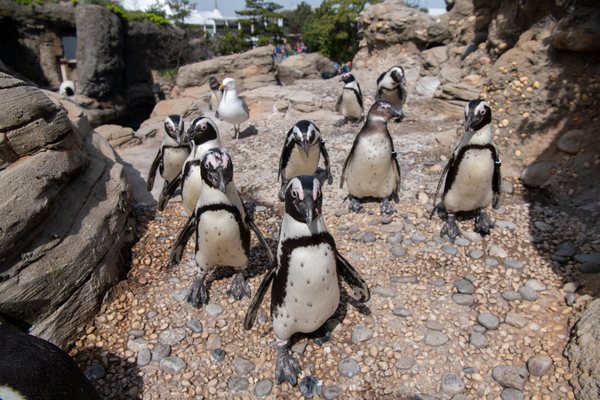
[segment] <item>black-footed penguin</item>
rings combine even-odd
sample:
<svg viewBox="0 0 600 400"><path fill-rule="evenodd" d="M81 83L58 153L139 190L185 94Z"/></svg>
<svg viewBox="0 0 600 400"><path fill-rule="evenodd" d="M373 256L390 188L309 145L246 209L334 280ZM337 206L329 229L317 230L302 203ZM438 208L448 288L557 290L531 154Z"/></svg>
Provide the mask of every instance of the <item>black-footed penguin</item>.
<svg viewBox="0 0 600 400"><path fill-rule="evenodd" d="M211 118L203 116L199 116L194 119L188 129L187 136L192 146L190 153L180 169L178 175L169 185L165 190L165 195L162 201L159 201L158 209L162 210L177 188L181 186L181 193L183 206L190 215L194 211L202 183L200 172L201 159L206 151L211 148L220 146L220 139L217 126Z"/></svg>
<svg viewBox="0 0 600 400"><path fill-rule="evenodd" d="M361 90L357 80L355 78L351 73L347 72L342 75L340 79L344 84L342 92L336 105L336 110L341 113L344 118L340 123L344 124L349 121L352 122L362 122L364 111L363 98Z"/></svg>
<svg viewBox="0 0 600 400"><path fill-rule="evenodd" d="M51 343L15 329L0 322L0 400L100 400L100 397L92 385L69 355Z"/></svg>
<svg viewBox="0 0 600 400"><path fill-rule="evenodd" d="M285 189L289 180L295 176L304 175L314 175L317 171L320 155L323 155L325 167L325 176L323 180L327 179L328 183L331 184L333 180L330 170L329 157L319 129L312 121L302 120L296 123L288 132L282 151L280 158L279 169L279 176L281 180L281 188L279 194L280 201L284 201Z"/></svg>
<svg viewBox="0 0 600 400"><path fill-rule="evenodd" d="M401 186L401 173L392 138L387 127L388 121L393 118L400 121L403 117L403 113L384 101L377 101L369 111L366 122L356 137L349 154L344 164L340 184L341 188L346 179L349 193L348 198L350 202L349 209L356 212L362 210L362 201L380 201L381 214L391 214L395 211L389 200L399 201L398 193Z"/></svg>
<svg viewBox="0 0 600 400"><path fill-rule="evenodd" d="M447 213L446 223L440 232L440 236L447 235L452 242L461 233L456 223L456 214L476 212L475 225L475 230L483 235L488 234L493 224L483 209L492 204L495 209L499 202L501 190L501 177L499 153L493 142L491 109L486 101L480 100L472 100L465 107L465 133L453 152L440 178L434 198L434 203L444 178L445 183L441 201L445 214ZM432 216L438 206L435 206L431 214Z"/></svg>
<svg viewBox="0 0 600 400"><path fill-rule="evenodd" d="M275 369L275 377L278 384L287 381L292 385L297 384L297 376L300 370L297 360L290 354L289 339L296 333L309 333L319 331L321 343L331 337L324 323L333 316L338 307L340 299L339 276L349 284L353 295L359 302L367 302L370 297L368 286L361 276L337 250L334 239L328 231L321 211L322 197L320 181L314 176L298 176L289 181L285 194L285 211L281 225L277 254L277 263L264 277L248 309L244 323L244 328L250 330L252 326L264 295L272 280L271 301L271 312L273 320L273 330L277 338L278 354Z"/></svg>
<svg viewBox="0 0 600 400"><path fill-rule="evenodd" d="M215 111L215 118L219 118L218 108L222 98L223 92L220 87L220 83L215 76L211 75L208 80L210 89L210 93L209 108L210 110Z"/></svg>
<svg viewBox="0 0 600 400"><path fill-rule="evenodd" d="M393 107L399 110L402 110L407 98L406 80L404 70L401 66L394 66L379 76L377 80L377 93L376 100L381 100L389 102Z"/></svg>
<svg viewBox="0 0 600 400"><path fill-rule="evenodd" d="M170 257L170 264L175 265L180 261L186 244L192 234L196 231L195 252L195 262L199 270L188 297L188 302L197 307L207 303L208 295L204 281L207 274L214 268L218 266L234 267L245 271L236 273L230 286L228 292L237 300L250 295L250 288L244 275L250 253L250 227L254 230L271 260L270 250L264 238L248 214L241 199L233 180L233 165L230 155L222 148L212 148L207 150L201 160L201 174L202 184L195 210L174 242Z"/></svg>
<svg viewBox="0 0 600 400"><path fill-rule="evenodd" d="M147 179L147 189L150 193L154 185L157 168L164 180L164 184L159 197L159 203L166 203L165 198L167 195L167 188L172 181L178 176L185 161L190 153L190 145L187 137L185 133L185 124L183 119L178 115L171 115L165 118L164 124L165 134L163 140L150 168Z"/></svg>
<svg viewBox="0 0 600 400"><path fill-rule="evenodd" d="M240 131L240 124L249 119L249 110L247 105L243 99L237 96L236 83L233 78L225 78L220 86L223 90L223 96L218 108L219 117L228 122L234 125L234 137L237 141Z"/></svg>

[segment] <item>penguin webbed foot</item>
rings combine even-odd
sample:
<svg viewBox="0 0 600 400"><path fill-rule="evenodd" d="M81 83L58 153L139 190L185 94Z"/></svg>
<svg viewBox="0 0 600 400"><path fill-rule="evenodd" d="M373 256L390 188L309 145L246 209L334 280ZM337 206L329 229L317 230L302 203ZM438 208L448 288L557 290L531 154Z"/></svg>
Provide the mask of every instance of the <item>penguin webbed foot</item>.
<svg viewBox="0 0 600 400"><path fill-rule="evenodd" d="M227 290L227 293L233 297L237 301L241 300L244 296L251 297L251 291L250 287L243 274L244 273L238 273L234 275L234 276L232 281Z"/></svg>
<svg viewBox="0 0 600 400"><path fill-rule="evenodd" d="M331 340L332 334L332 333L328 328L326 324L322 326L314 332L311 336L312 341L322 348L323 344Z"/></svg>
<svg viewBox="0 0 600 400"><path fill-rule="evenodd" d="M286 381L291 385L294 386L297 384L297 377L301 370L300 366L297 360L290 354L289 350L287 346L279 349L279 353L276 362L275 371L275 375L276 383L280 384Z"/></svg>
<svg viewBox="0 0 600 400"><path fill-rule="evenodd" d="M361 202L356 198L352 196L349 196L348 198L349 202L349 206L348 207L349 211L356 212L356 213L360 212L363 208L363 206Z"/></svg>
<svg viewBox="0 0 600 400"><path fill-rule="evenodd" d="M303 395L304 393L304 398L311 398L322 393L322 388L323 384L321 380L320 380L314 376L305 376L300 382L300 390Z"/></svg>
<svg viewBox="0 0 600 400"><path fill-rule="evenodd" d="M493 226L493 223L485 211L481 210L475 219L475 231L481 234L482 236L490 234L490 231Z"/></svg>
<svg viewBox="0 0 600 400"><path fill-rule="evenodd" d="M383 199L380 204L380 211L381 215L391 215L395 213L395 209L389 199Z"/></svg>
<svg viewBox="0 0 600 400"><path fill-rule="evenodd" d="M447 235L450 241L454 244L456 237L460 235L460 231L456 223L456 217L452 214L448 214L447 218L446 223L442 228L440 232L440 237Z"/></svg>
<svg viewBox="0 0 600 400"><path fill-rule="evenodd" d="M199 278L197 277L194 281L189 293L187 297L187 302L194 306L194 307L199 308L204 304L208 304L208 293L206 287L204 283L203 278Z"/></svg>

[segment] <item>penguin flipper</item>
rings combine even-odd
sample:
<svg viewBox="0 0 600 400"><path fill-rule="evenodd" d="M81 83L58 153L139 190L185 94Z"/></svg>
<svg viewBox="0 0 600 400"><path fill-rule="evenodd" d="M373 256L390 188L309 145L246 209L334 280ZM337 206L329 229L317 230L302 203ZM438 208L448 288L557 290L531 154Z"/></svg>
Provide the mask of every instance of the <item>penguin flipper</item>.
<svg viewBox="0 0 600 400"><path fill-rule="evenodd" d="M146 187L148 192L152 191L154 184L156 172L160 163L162 159L162 149L159 149L152 163L148 173L147 180L146 179L147 184Z"/></svg>
<svg viewBox="0 0 600 400"><path fill-rule="evenodd" d="M326 172L327 178L327 182L330 184L334 183L333 182L333 178L331 174L329 156L327 151L326 149L325 142L321 137L320 150L321 154L323 155Z"/></svg>
<svg viewBox="0 0 600 400"><path fill-rule="evenodd" d="M340 112L342 103L343 101L343 95L342 93L338 98L335 108L338 113ZM341 92L343 93L343 91Z"/></svg>
<svg viewBox="0 0 600 400"><path fill-rule="evenodd" d="M293 128L288 131L288 132L285 140L283 146L280 157L279 166L278 176L278 180L280 180L283 182L284 177L283 176L283 171L285 167L286 167L290 157L291 151L291 147L288 147L288 143L289 139L288 138L292 135L293 129Z"/></svg>
<svg viewBox="0 0 600 400"><path fill-rule="evenodd" d="M171 182L163 188L159 197L158 206L158 210L163 211L166 206L168 202L173 195L177 187L181 185L182 179L182 173L180 172Z"/></svg>
<svg viewBox="0 0 600 400"><path fill-rule="evenodd" d="M367 284L356 269L340 254L336 250L336 264L338 273L350 287L352 290L355 298L362 303L367 302L370 298L370 292Z"/></svg>
<svg viewBox="0 0 600 400"><path fill-rule="evenodd" d="M501 192L501 183L502 179L501 174L501 161L498 155L498 151L494 146L491 148L495 149L492 152L494 160L494 170L492 184L493 194L493 198L492 205L494 209L498 208L500 200Z"/></svg>
<svg viewBox="0 0 600 400"><path fill-rule="evenodd" d="M180 232L177 237L172 246L169 258L169 268L180 263L186 245L196 228L196 217L194 212L188 219L185 226Z"/></svg>
<svg viewBox="0 0 600 400"><path fill-rule="evenodd" d="M248 225L254 232L259 240L261 244L264 248L267 254L270 263L273 264L274 260L274 257L270 248L264 237L257 226L254 221L251 217L250 218L248 212L247 214L246 221Z"/></svg>
<svg viewBox="0 0 600 400"><path fill-rule="evenodd" d="M392 192L392 195L396 203L400 202L399 201L399 194L401 187L401 171L398 159L396 150L394 149L392 152L393 167L394 165L396 170L395 189L393 194Z"/></svg>
<svg viewBox="0 0 600 400"><path fill-rule="evenodd" d="M340 188L342 188L346 174L346 170L352 158L355 151L355 148L357 144L359 135L357 135L354 140L353 145L347 158L344 164L340 180Z"/></svg>
<svg viewBox="0 0 600 400"><path fill-rule="evenodd" d="M275 275L276 268L272 267L267 273L264 277L257 290L254 297L251 302L246 313L244 320L244 329L249 331L252 327L256 318L256 316L266 292L272 281Z"/></svg>
<svg viewBox="0 0 600 400"><path fill-rule="evenodd" d="M446 165L441 175L437 185L435 194L433 198L433 208L430 214L429 218L431 219L437 208L436 201L442 184L451 166L454 162L454 155L453 155ZM444 192L445 194L446 190L445 188Z"/></svg>

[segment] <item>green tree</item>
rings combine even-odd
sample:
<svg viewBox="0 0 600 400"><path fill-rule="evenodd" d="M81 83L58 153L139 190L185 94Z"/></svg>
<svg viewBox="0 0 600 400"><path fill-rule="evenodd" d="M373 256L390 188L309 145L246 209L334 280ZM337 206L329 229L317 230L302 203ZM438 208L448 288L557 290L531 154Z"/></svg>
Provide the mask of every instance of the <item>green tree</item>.
<svg viewBox="0 0 600 400"><path fill-rule="evenodd" d="M313 17L314 13L312 7L306 2L302 1L294 10L284 12L284 16L287 22L287 30L289 34L296 35L302 35L304 32L304 27L305 23Z"/></svg>
<svg viewBox="0 0 600 400"><path fill-rule="evenodd" d="M358 46L358 32L359 28L356 19L367 3L373 4L379 2L379 0L325 0L315 11L314 17L307 21L304 27L304 38L305 42L312 51L317 51L330 58L341 62L345 62L351 60L357 52Z"/></svg>
<svg viewBox="0 0 600 400"><path fill-rule="evenodd" d="M251 20L254 27L254 35L259 37L264 36L269 37L273 43L281 43L283 36L283 30L277 25L277 20L284 17L280 10L284 7L274 2L262 0L246 0L246 5L244 10L236 10L236 14L249 20ZM260 41L264 43L264 38Z"/></svg>
<svg viewBox="0 0 600 400"><path fill-rule="evenodd" d="M216 46L217 50L220 55L226 55L236 53L240 53L248 50L251 48L251 44L246 40L240 32L236 30L230 29L225 32L221 33L216 39Z"/></svg>
<svg viewBox="0 0 600 400"><path fill-rule="evenodd" d="M177 22L183 23L186 17L190 15L192 10L194 10L196 5L195 3L191 3L190 0L167 0L166 3L169 8L171 12L171 18Z"/></svg>

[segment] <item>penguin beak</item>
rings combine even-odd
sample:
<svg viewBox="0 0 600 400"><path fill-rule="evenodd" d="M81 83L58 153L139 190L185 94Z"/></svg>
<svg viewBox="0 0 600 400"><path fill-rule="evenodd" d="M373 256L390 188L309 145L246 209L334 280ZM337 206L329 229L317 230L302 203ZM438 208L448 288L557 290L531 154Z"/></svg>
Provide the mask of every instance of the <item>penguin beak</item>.
<svg viewBox="0 0 600 400"><path fill-rule="evenodd" d="M303 139L301 143L301 145L307 157L309 156L309 152L310 148L309 144L307 140Z"/></svg>
<svg viewBox="0 0 600 400"><path fill-rule="evenodd" d="M304 200L305 211L305 215L306 223L309 224L318 216L318 213L314 212L315 204L313 199L309 196L307 196Z"/></svg>
<svg viewBox="0 0 600 400"><path fill-rule="evenodd" d="M463 136L460 143L459 144L458 149L462 148L464 146L469 143L471 138L472 138L475 133L475 131L469 130L467 130Z"/></svg>
<svg viewBox="0 0 600 400"><path fill-rule="evenodd" d="M473 114L471 113L469 113L466 119L465 124L465 131L470 131L473 121Z"/></svg>
<svg viewBox="0 0 600 400"><path fill-rule="evenodd" d="M227 184L226 180L224 176L224 172L223 168L217 168L216 173L217 171L218 177L218 184L219 190L223 192L224 193L226 193L227 188Z"/></svg>

